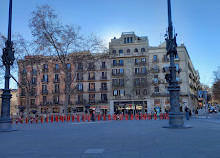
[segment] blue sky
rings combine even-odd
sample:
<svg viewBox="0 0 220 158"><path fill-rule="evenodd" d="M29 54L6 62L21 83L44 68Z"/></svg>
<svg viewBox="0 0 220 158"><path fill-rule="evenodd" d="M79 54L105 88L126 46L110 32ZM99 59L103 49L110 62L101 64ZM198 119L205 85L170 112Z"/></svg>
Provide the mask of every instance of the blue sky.
<svg viewBox="0 0 220 158"><path fill-rule="evenodd" d="M25 38L30 39L31 35L28 25L28 21L32 12L37 5L48 4L52 6L58 13L61 21L66 24L76 24L82 26L82 32L86 34L93 33L97 34L101 38L108 43L111 38L120 36L122 32L133 31L139 36L148 36L149 40L151 46L158 46L163 39L167 28L167 0L13 0L13 27L12 31L21 33ZM218 48L219 44L220 30L220 0L172 0L172 7L173 21L175 29L178 34L178 44L185 43L195 68L199 70L202 83L212 85L213 72L220 64L220 52ZM8 12L8 0L0 0L0 32L7 34Z"/></svg>

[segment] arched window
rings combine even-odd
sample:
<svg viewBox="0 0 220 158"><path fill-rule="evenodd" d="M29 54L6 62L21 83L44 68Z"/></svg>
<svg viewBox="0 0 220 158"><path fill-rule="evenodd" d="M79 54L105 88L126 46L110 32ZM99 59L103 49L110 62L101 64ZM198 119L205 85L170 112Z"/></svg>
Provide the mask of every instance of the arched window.
<svg viewBox="0 0 220 158"><path fill-rule="evenodd" d="M138 52L138 49L136 48L135 47L134 52Z"/></svg>
<svg viewBox="0 0 220 158"><path fill-rule="evenodd" d="M141 48L141 52L145 52L145 48Z"/></svg>
<svg viewBox="0 0 220 158"><path fill-rule="evenodd" d="M130 49L127 49L127 53L130 53Z"/></svg>

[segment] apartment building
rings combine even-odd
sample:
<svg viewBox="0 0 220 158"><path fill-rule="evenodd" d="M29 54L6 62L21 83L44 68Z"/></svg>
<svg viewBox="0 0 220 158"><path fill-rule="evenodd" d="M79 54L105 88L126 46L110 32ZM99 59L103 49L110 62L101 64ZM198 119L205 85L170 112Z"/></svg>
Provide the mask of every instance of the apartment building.
<svg viewBox="0 0 220 158"><path fill-rule="evenodd" d="M166 56L166 42L156 47L149 46L148 37L137 37L134 32L126 32L122 33L121 37L112 39L109 45L109 49L112 65L112 78L111 82L112 88L112 92L110 104L111 111L112 113L118 111L130 113L135 111L142 112L146 112L150 113L155 111L156 109L163 112L169 110L170 102L169 97L168 84L165 79L165 75L169 72L169 57ZM183 108L188 105L192 110L196 108L198 104L196 97L196 95L200 85L198 71L195 70L190 59L189 55L185 46L183 45L177 47L178 55L175 59L177 74L177 79L180 86L180 106ZM125 83L125 86L121 83Z"/></svg>
<svg viewBox="0 0 220 158"><path fill-rule="evenodd" d="M67 97L68 101L67 113L71 113L75 112L79 113L89 112L89 108L92 109L92 106L101 112L106 112L109 110L107 105L109 101L108 96L109 98L108 91L110 86L109 81L110 77L108 71L108 61L103 58L104 54L93 54L86 52L81 52L79 53L73 53L68 56L65 62L65 66L57 57L51 56L28 56L23 60L19 61L19 81L20 85L19 92L19 107L26 112L33 113L37 112L43 114L58 114L63 113L64 109L64 105ZM66 87L67 82L70 86L68 92ZM67 78L64 76L67 70Z"/></svg>

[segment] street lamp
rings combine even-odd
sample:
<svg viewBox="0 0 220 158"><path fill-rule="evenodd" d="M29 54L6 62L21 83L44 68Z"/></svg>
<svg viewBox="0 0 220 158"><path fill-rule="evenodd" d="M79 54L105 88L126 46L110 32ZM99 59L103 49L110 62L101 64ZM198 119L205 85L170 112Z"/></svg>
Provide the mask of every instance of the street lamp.
<svg viewBox="0 0 220 158"><path fill-rule="evenodd" d="M9 12L8 31L8 38L5 44L5 48L3 50L2 60L5 67L5 89L3 89L2 98L1 116L0 121L0 132L13 131L14 131L11 127L12 121L10 117L10 100L12 96L10 93L9 85L10 75L10 66L12 66L15 59L14 56L13 46L13 42L11 40L11 31L12 13L12 0L10 0L9 3Z"/></svg>
<svg viewBox="0 0 220 158"><path fill-rule="evenodd" d="M180 86L179 87L178 82L176 79L176 67L174 61L174 59L177 55L177 49L176 36L178 35L173 33L173 28L171 14L171 0L167 0L168 4L168 36L166 33L166 47L167 55L171 56L170 57L170 64L169 68L170 74L167 74L165 78L169 83L168 90L170 93L170 105L171 109L169 115L169 125L164 127L169 128L181 128L190 127L185 125L184 124L183 117L183 113L181 112L180 111L179 96Z"/></svg>

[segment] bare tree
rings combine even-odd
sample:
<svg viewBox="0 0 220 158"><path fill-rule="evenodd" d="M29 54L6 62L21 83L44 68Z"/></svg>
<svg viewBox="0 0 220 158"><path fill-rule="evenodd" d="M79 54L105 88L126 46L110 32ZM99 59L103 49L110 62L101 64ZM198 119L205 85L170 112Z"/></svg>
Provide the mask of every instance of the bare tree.
<svg viewBox="0 0 220 158"><path fill-rule="evenodd" d="M220 102L220 65L217 70L212 73L214 73L214 77L213 92L214 100L218 102L219 104Z"/></svg>
<svg viewBox="0 0 220 158"><path fill-rule="evenodd" d="M101 40L99 40L96 36L92 35L87 37L83 36L80 32L80 27L76 25L63 25L59 20L58 16L52 8L48 5L44 5L43 6L39 6L36 10L32 12L32 15L29 22L29 26L32 32L34 39L35 43L38 45L37 50L42 51L56 57L60 61L61 67L63 70L64 74L63 76L65 84L65 94L64 113L67 114L67 110L68 102L72 90L71 85L75 77L70 76L69 68L68 65L70 61L75 64L79 61L82 61L85 56L92 59L94 56L87 54L81 55L73 55L72 52L89 52L100 49L101 44Z"/></svg>

